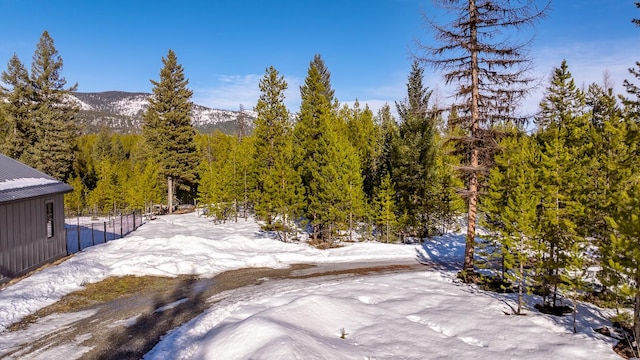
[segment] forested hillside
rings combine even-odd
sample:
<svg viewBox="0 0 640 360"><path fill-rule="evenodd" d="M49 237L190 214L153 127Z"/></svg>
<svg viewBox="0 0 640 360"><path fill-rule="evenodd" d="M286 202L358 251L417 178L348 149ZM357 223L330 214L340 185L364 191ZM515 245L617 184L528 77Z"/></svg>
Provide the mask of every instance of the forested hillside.
<svg viewBox="0 0 640 360"><path fill-rule="evenodd" d="M117 91L109 91L105 92L91 93L73 92L72 99L78 102L80 109L77 116L77 120L81 127L83 133L97 133L102 127L106 127L118 133L136 133L140 131L142 126L142 117L149 104L149 98L153 94L141 93L132 93ZM199 132L206 133L218 130L231 135L234 131L236 118L240 115L240 111L212 109L201 105L194 104L191 115L194 128ZM254 115L252 111L246 111L243 115L253 119Z"/></svg>

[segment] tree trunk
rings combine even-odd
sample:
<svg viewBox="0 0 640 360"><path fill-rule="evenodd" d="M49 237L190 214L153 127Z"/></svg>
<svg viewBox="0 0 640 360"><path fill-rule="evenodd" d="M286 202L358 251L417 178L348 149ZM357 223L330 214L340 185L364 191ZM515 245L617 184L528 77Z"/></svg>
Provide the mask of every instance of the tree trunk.
<svg viewBox="0 0 640 360"><path fill-rule="evenodd" d="M640 276L636 276L636 290L634 306L634 319L633 324L634 338L636 339L636 343L639 341L638 337L640 334Z"/></svg>
<svg viewBox="0 0 640 360"><path fill-rule="evenodd" d="M520 315L522 310L523 293L524 281L524 263L521 258L520 260L519 269L520 272L518 282L518 297L517 310L517 314ZM524 250L524 236L520 234L520 247L519 252L520 252L519 256L522 256L520 255Z"/></svg>
<svg viewBox="0 0 640 360"><path fill-rule="evenodd" d="M167 178L168 192L168 212L171 213L173 212L173 181L171 176L168 176Z"/></svg>
<svg viewBox="0 0 640 360"><path fill-rule="evenodd" d="M474 256L476 225L477 202L478 186L479 148L477 141L479 130L479 72L478 53L477 22L478 12L475 4L475 0L469 0L470 30L470 36L469 45L471 53L471 69L472 73L471 84L471 121L470 132L472 148L470 161L471 171L469 175L469 182L468 189L469 193L468 206L468 223L465 248L463 271L468 272L474 272Z"/></svg>
<svg viewBox="0 0 640 360"><path fill-rule="evenodd" d="M247 171L245 167L244 172L244 194L243 211L243 215L246 222L247 220Z"/></svg>

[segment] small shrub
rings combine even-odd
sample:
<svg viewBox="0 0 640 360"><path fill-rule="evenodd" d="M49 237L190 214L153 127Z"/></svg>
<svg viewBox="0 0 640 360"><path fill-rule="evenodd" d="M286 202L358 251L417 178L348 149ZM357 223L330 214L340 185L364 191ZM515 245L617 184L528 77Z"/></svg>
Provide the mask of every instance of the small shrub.
<svg viewBox="0 0 640 360"><path fill-rule="evenodd" d="M328 241L321 239L314 240L312 239L310 240L309 240L308 244L318 249L323 250L333 248L337 248L342 247L339 243L332 241Z"/></svg>
<svg viewBox="0 0 640 360"><path fill-rule="evenodd" d="M481 274L477 272L467 272L463 270L458 273L457 277L463 281L464 283L477 285L480 289L487 291L502 293L512 293L513 291L512 284L499 277L495 276L489 276Z"/></svg>
<svg viewBox="0 0 640 360"><path fill-rule="evenodd" d="M631 333L633 325L633 318L632 314L626 311L622 311L609 318L614 327L618 327Z"/></svg>

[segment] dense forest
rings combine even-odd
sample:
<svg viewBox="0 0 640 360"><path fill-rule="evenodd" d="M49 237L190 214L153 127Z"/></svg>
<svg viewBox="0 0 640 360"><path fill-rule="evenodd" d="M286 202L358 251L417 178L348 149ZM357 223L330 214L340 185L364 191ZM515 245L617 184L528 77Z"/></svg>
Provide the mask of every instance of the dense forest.
<svg viewBox="0 0 640 360"><path fill-rule="evenodd" d="M74 119L79 107L66 99L76 86L68 86L62 74L62 60L46 30L37 45L29 72L15 55L3 73L0 112L0 152L71 184L75 190L64 199L69 210L103 212L147 209L154 204L199 204L215 221L234 221L254 214L268 230L277 231L285 242L294 239L300 227L305 227L315 245L328 248L340 241L374 240L394 243L408 237L423 238L450 231L463 217L468 222L467 248L463 277L469 281L480 267L492 267L503 285L520 292L540 291L549 306L556 307L559 293L576 295L585 288L584 273L589 265L600 265L598 276L609 304L621 305L630 299L635 303L635 331L640 334L640 148L640 61L630 65L629 79L624 81L625 94L615 93L610 79L578 87L565 60L552 69L537 113L529 118L517 117L517 107L533 80L519 67L528 61L521 52L502 43L482 42L507 29L535 23L545 10L512 11L502 2L493 7L475 7L463 2L459 19L472 19L441 25L430 23L442 44L423 48L407 72L406 97L373 113L366 104L341 105L332 87L330 70L319 54L311 59L301 93L300 109L287 109L284 99L288 84L275 67L268 67L259 84L260 96L253 109L257 115L253 125L240 115L233 133L196 133L189 118L192 92L175 53L171 49L163 60L158 80L152 80L153 92L140 134L119 134L106 127L93 134L83 133ZM445 105L433 101L431 87L423 83L426 64L444 72L446 84L458 84L457 103ZM476 218L484 233L476 237Z"/></svg>

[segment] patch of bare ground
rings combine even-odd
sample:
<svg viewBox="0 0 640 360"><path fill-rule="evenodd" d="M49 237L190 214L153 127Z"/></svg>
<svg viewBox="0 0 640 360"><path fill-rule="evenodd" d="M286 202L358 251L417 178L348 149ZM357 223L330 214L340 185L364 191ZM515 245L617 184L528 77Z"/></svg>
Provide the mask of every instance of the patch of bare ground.
<svg viewBox="0 0 640 360"><path fill-rule="evenodd" d="M159 342L160 338L170 330L194 318L215 304L207 299L226 291L259 284L270 279L305 279L329 276L363 276L382 273L424 270L426 266L417 264L413 265L360 265L349 268L344 266L340 269L318 268L311 265L300 264L284 269L254 268L229 271L210 279L185 276L172 278L127 276L107 279L99 283L87 285L85 289L68 295L55 304L41 310L10 327L11 331L28 331L29 326L37 326L47 315L73 313L90 310L92 315L77 320L57 330L48 332L37 339L5 353L0 353L0 357L22 358L27 359L57 346L77 346L87 350L81 355L81 359L139 359Z"/></svg>

